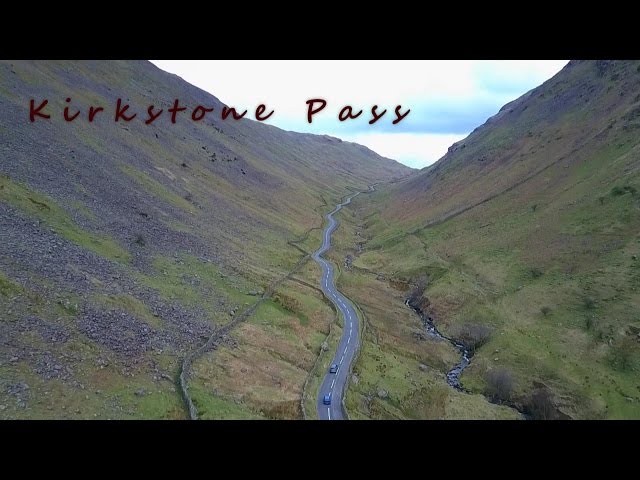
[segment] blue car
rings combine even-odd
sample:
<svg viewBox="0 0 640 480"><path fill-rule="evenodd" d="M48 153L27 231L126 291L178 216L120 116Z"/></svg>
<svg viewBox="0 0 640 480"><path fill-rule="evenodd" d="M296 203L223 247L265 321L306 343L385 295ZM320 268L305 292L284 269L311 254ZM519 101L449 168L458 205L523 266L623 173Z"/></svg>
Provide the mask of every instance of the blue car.
<svg viewBox="0 0 640 480"><path fill-rule="evenodd" d="M329 371L330 374L334 374L337 373L338 369L338 365L336 364L332 364Z"/></svg>
<svg viewBox="0 0 640 480"><path fill-rule="evenodd" d="M331 403L331 394L327 394L323 396L323 404L326 405L330 405Z"/></svg>

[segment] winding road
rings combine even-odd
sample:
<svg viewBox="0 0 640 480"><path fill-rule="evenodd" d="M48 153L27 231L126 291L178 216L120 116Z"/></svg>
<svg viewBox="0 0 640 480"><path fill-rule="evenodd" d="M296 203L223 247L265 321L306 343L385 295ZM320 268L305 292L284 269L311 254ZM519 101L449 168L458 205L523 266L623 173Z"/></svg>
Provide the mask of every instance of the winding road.
<svg viewBox="0 0 640 480"><path fill-rule="evenodd" d="M313 253L312 258L322 267L321 288L325 295L333 302L343 319L343 331L335 354L330 365L336 364L338 368L337 372L332 374L327 371L320 388L317 403L317 409L319 420L338 420L346 418L346 414L343 409L343 400L345 387L349 373L350 366L359 347L359 319L352 303L336 289L334 282L334 269L330 263L321 256L331 248L331 235L339 224L333 217L343 206L348 205L355 196L363 192L358 192L345 200L326 216L329 223L324 232L322 245L317 251ZM326 406L323 402L323 397L331 393L331 404Z"/></svg>

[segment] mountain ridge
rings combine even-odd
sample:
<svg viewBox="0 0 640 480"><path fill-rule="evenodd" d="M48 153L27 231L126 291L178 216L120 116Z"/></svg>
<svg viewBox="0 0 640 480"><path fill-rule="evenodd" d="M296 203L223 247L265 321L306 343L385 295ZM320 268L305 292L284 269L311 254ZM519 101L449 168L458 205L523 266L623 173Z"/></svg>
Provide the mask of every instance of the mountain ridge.
<svg viewBox="0 0 640 480"><path fill-rule="evenodd" d="M140 120L114 122L113 116L98 114L90 124L85 117L89 105L116 105L117 97L136 108L153 104L166 110L177 97L181 104L223 106L217 98L144 61L4 61L0 65L0 133L3 148L0 163L0 315L3 325L0 341L0 404L7 406L0 416L10 418L92 418L98 414L114 418L186 418L176 385L179 360L250 303L275 279L290 271L303 255L287 241L303 238L298 247L311 251L325 206L351 191L380 180L404 175L412 170L359 146L313 135L288 132L244 118L239 121L206 116L202 123L179 117L175 125L162 118L147 126ZM270 392L274 379L261 375L261 363L280 369L272 376L286 388L238 401L236 387L213 394L224 387L213 375L200 373L225 355L219 351L196 362L190 388L205 419L232 411L244 416L298 418L302 384L320 346L320 335L334 320L333 313L318 294L303 287L286 286L274 292L274 299L262 305L250 321L227 336L226 345L235 345L233 361L253 365L246 387ZM29 122L29 99L48 98L55 117ZM60 116L67 105L73 114L78 104L84 116L69 124ZM301 275L312 283L316 274L311 267ZM215 369L217 373L233 368L226 364ZM292 328L298 332L296 338L285 336Z"/></svg>
<svg viewBox="0 0 640 480"><path fill-rule="evenodd" d="M500 112L457 143L433 166L381 188L364 203L360 199L354 203L358 212L352 227L362 240L358 251L343 245L343 253L354 256L352 278L344 279L346 291L363 307L378 332L378 345L365 343L360 382L401 395L400 410L394 402L376 401L376 418L413 418L419 411L422 418L459 418L459 406L466 405L466 418L497 418L498 411L488 411L482 396L495 405L510 406L532 418L640 418L637 376L640 360L638 312L640 209L640 144L637 136L640 107L640 64L636 61L584 61L573 61L551 79L501 108ZM474 350L473 358L459 379L468 393L462 397L434 379L432 383L414 376L414 370L448 372L441 366L451 352L433 352L437 348L417 333L420 320L399 313L408 295L440 332ZM422 367L415 365L405 374L433 396L437 392L443 407L424 405L415 386L395 386L370 374L377 354L386 365L397 363L391 352L412 366L411 353L423 356ZM355 388L350 400L353 410L365 412L366 389ZM397 313L395 326L381 312L390 309ZM380 298L370 298L374 288Z"/></svg>

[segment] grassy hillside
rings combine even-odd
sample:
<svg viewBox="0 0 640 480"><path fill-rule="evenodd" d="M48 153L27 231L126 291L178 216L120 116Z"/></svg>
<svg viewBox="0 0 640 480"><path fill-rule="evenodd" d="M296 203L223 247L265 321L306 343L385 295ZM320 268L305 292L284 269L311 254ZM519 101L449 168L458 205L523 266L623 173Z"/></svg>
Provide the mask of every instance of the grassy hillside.
<svg viewBox="0 0 640 480"><path fill-rule="evenodd" d="M511 103L466 138L451 147L446 155L431 167L355 202L351 236L346 239L341 253L355 255L354 268L341 276L341 283L367 313L377 338L370 338L358 367L370 392L378 378L373 360L392 369L396 357L415 349L415 359L424 366L401 362L406 371L395 371L408 379L391 386L386 400L356 389L351 395L352 407L366 415L373 404L381 416L444 416L456 407L472 417L486 416L472 400L483 394L495 404L509 405L535 418L640 418L640 135L640 62L612 61L574 61L549 81ZM420 324L401 303L421 276L429 281L420 303L443 333L462 340L471 331L489 331L488 337L479 338L475 354L461 381L470 394L446 391L442 374L456 362L454 349L419 337ZM417 394L430 399L431 410L418 410ZM388 291L388 301L382 302L377 292ZM439 380L423 386L430 374ZM394 394L405 400L393 405Z"/></svg>
<svg viewBox="0 0 640 480"><path fill-rule="evenodd" d="M407 174L410 170L361 146L330 137L288 132L246 119L240 121L220 120L221 103L214 97L147 62L111 61L54 62L0 61L0 301L0 418L183 418L185 414L175 383L180 358L203 343L210 333L252 303L271 282L291 270L303 253L287 242L300 239L299 248L310 250L318 241L312 228L321 226L321 214L351 190L364 188L370 183ZM193 396L206 417L300 417L299 404L303 384L334 315L317 291L295 282L262 306L252 320L230 335L220 355L206 356L194 365ZM192 122L189 109L171 125L166 112L176 97L192 110L198 103L216 108L203 122ZM46 110L53 118L29 123L29 100L50 100ZM113 121L116 99L121 97L139 117L128 123ZM151 103L166 113L149 126L141 119ZM61 116L68 96L72 112L80 108L81 116L68 124ZM86 120L89 105L106 108L91 124ZM317 272L309 266L301 275L312 282Z"/></svg>

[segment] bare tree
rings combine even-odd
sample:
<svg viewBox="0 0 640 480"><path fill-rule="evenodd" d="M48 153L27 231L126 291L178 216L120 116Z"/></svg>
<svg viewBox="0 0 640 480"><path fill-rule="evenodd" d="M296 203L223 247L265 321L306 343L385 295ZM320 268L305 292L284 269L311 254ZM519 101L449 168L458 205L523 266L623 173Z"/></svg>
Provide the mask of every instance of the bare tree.
<svg viewBox="0 0 640 480"><path fill-rule="evenodd" d="M460 326L458 334L456 336L456 340L461 343L472 353L473 353L480 347L488 341L491 336L492 331L490 327L484 325L471 323Z"/></svg>
<svg viewBox="0 0 640 480"><path fill-rule="evenodd" d="M413 306L416 306L419 302L426 288L428 283L426 275L421 275L418 279L415 286L409 295L408 299L408 303Z"/></svg>
<svg viewBox="0 0 640 480"><path fill-rule="evenodd" d="M539 420L553 420L557 418L556 409L552 400L552 396L548 389L544 388L537 388L531 395L528 404L529 409L534 419Z"/></svg>
<svg viewBox="0 0 640 480"><path fill-rule="evenodd" d="M496 368L487 372L486 377L486 381L487 385L486 390L486 394L490 397L492 401L500 403L510 400L513 387L513 381L511 372L507 369L503 368Z"/></svg>

